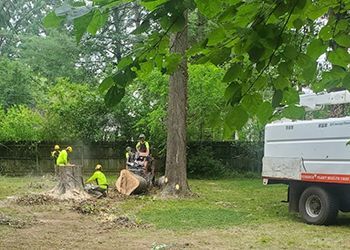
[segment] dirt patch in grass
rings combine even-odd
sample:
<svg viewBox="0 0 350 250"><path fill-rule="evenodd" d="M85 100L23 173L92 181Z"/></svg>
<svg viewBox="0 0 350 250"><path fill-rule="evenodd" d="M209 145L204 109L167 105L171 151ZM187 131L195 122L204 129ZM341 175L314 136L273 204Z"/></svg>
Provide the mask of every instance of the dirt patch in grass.
<svg viewBox="0 0 350 250"><path fill-rule="evenodd" d="M139 229L150 228L151 226L150 224L146 224L144 223L140 220L136 218L132 218L126 215L122 215L124 216L119 216L112 219L107 220L107 230L114 228Z"/></svg>

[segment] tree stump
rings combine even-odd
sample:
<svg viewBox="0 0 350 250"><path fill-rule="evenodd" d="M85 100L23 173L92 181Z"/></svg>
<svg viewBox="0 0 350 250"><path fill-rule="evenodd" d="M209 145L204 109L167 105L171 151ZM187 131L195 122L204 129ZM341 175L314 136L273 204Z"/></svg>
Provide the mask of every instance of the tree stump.
<svg viewBox="0 0 350 250"><path fill-rule="evenodd" d="M89 195L84 191L84 187L82 173L82 167L75 165L68 165L64 166L57 166L57 174L58 184L50 191L50 195L54 196L56 198L65 200L68 199L84 199L89 198Z"/></svg>
<svg viewBox="0 0 350 250"><path fill-rule="evenodd" d="M116 186L117 190L122 194L127 195L135 194L139 194L147 191L147 187L148 187L146 179L129 171L124 169L125 170L121 170L119 178L117 179Z"/></svg>

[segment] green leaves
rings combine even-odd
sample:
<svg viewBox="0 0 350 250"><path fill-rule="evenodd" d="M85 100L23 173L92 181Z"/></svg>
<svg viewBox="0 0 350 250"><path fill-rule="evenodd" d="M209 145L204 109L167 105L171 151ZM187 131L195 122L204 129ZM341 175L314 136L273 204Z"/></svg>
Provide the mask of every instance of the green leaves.
<svg viewBox="0 0 350 250"><path fill-rule="evenodd" d="M308 45L307 50L307 55L311 57L311 58L315 60L319 58L321 54L326 52L327 45L323 44L322 40L318 39L315 39Z"/></svg>
<svg viewBox="0 0 350 250"><path fill-rule="evenodd" d="M237 11L235 20L235 24L240 27L246 27L249 23L253 21L253 17L257 14L261 4L259 1L250 1L243 4L237 9Z"/></svg>
<svg viewBox="0 0 350 250"><path fill-rule="evenodd" d="M282 111L281 116L284 117L292 119L303 119L305 114L305 111L303 107L299 107L294 105L290 106L289 106Z"/></svg>
<svg viewBox="0 0 350 250"><path fill-rule="evenodd" d="M349 91L350 89L350 73L347 73L345 77L343 78L342 82L343 86L347 88Z"/></svg>
<svg viewBox="0 0 350 250"><path fill-rule="evenodd" d="M105 78L102 82L99 87L99 91L102 93L104 93L109 89L115 84L114 80L112 76L108 76L110 77Z"/></svg>
<svg viewBox="0 0 350 250"><path fill-rule="evenodd" d="M259 107L263 102L263 100L260 94L256 93L252 94L251 94L244 96L241 102L242 103L242 107L252 116L256 115L258 113Z"/></svg>
<svg viewBox="0 0 350 250"><path fill-rule="evenodd" d="M97 9L92 9L91 7L83 6L76 7L68 5L69 4L65 4L57 8L54 12L50 12L43 20L44 26L48 28L58 27L65 19L69 20L73 20L74 28L74 32L77 42L81 42L80 41L85 32L89 32L90 34L95 35L98 30L103 27L108 19L108 12Z"/></svg>
<svg viewBox="0 0 350 250"><path fill-rule="evenodd" d="M226 30L222 27L219 27L211 32L208 36L208 41L207 45L209 46L213 46L216 45L224 40L226 36L225 31Z"/></svg>
<svg viewBox="0 0 350 250"><path fill-rule="evenodd" d="M329 52L328 57L329 61L333 64L341 66L346 68L350 62L350 55L347 50L348 49L340 48L336 48L335 51L333 51Z"/></svg>
<svg viewBox="0 0 350 250"><path fill-rule="evenodd" d="M232 131L241 129L246 123L248 120L248 115L245 111L241 106L236 106L229 110L229 111L225 118L225 123L230 127Z"/></svg>
<svg viewBox="0 0 350 250"><path fill-rule="evenodd" d="M107 12L103 13L99 10L96 10L87 28L87 30L90 34L95 35L98 30L103 27L108 19L108 14Z"/></svg>
<svg viewBox="0 0 350 250"><path fill-rule="evenodd" d="M181 62L182 58L181 54L173 53L166 57L166 73L170 75L171 74L175 72Z"/></svg>
<svg viewBox="0 0 350 250"><path fill-rule="evenodd" d="M121 86L117 85L116 85L114 86L113 86L109 89L104 98L107 105L111 106L115 106L116 105L121 101L125 94L125 88Z"/></svg>
<svg viewBox="0 0 350 250"><path fill-rule="evenodd" d="M349 34L339 33L341 34L336 35L335 37L335 41L336 41L338 45L345 47L350 47L350 38Z"/></svg>
<svg viewBox="0 0 350 250"><path fill-rule="evenodd" d="M225 75L224 74L223 82L231 82L238 79L241 74L243 69L240 63L235 63L231 65L231 66L227 71Z"/></svg>
<svg viewBox="0 0 350 250"><path fill-rule="evenodd" d="M332 38L332 28L328 25L325 26L321 29L319 33L319 37L323 40L326 41Z"/></svg>
<svg viewBox="0 0 350 250"><path fill-rule="evenodd" d="M239 103L242 97L242 87L237 82L233 82L226 88L224 96L225 96L225 98L228 102L230 104L233 106L238 103Z"/></svg>
<svg viewBox="0 0 350 250"><path fill-rule="evenodd" d="M157 7L163 4L169 0L150 0L146 1L144 0L140 2L140 5L145 7L147 10L152 11L156 9Z"/></svg>
<svg viewBox="0 0 350 250"><path fill-rule="evenodd" d="M215 16L221 11L222 1L220 0L194 0L199 11L205 16L209 18L213 18Z"/></svg>
<svg viewBox="0 0 350 250"><path fill-rule="evenodd" d="M87 30L87 28L93 17L93 13L89 13L89 14L82 16L76 19L74 19L74 31L77 43L79 43L83 35Z"/></svg>
<svg viewBox="0 0 350 250"><path fill-rule="evenodd" d="M299 54L297 48L293 47L295 46L287 45L284 51L284 56L288 59L292 60L296 58L298 55Z"/></svg>
<svg viewBox="0 0 350 250"><path fill-rule="evenodd" d="M145 19L141 24L142 25L138 26L135 30L133 30L132 34L137 35L137 34L141 34L147 31L150 27L150 21L149 19Z"/></svg>
<svg viewBox="0 0 350 250"><path fill-rule="evenodd" d="M322 73L322 77L321 81L317 84L318 89L317 87L315 90L320 91L327 89L327 90L332 89L336 87L341 87L341 85L342 81L346 74L346 72L344 68L336 65L333 65L332 69L330 71L324 72Z"/></svg>
<svg viewBox="0 0 350 250"><path fill-rule="evenodd" d="M298 103L299 103L299 94L296 89L295 89L291 87L287 89L283 92L283 97L282 102L283 104L292 105Z"/></svg>
<svg viewBox="0 0 350 250"><path fill-rule="evenodd" d="M281 90L283 90L289 86L290 84L288 79L282 76L278 76L274 81L273 83L275 88Z"/></svg>
<svg viewBox="0 0 350 250"><path fill-rule="evenodd" d="M278 107L280 104L283 98L283 91L282 91L278 89L276 90L275 90L272 100L272 107Z"/></svg>
<svg viewBox="0 0 350 250"><path fill-rule="evenodd" d="M259 62L259 61L263 55L265 51L265 48L259 44L257 44L255 45L249 49L248 53L251 61L254 62Z"/></svg>
<svg viewBox="0 0 350 250"><path fill-rule="evenodd" d="M214 65L219 65L227 61L231 54L231 49L226 47L223 47L223 48L215 50L214 52L210 54L209 59Z"/></svg>
<svg viewBox="0 0 350 250"><path fill-rule="evenodd" d="M135 72L131 70L132 65L130 65L121 70L120 70L115 74L104 79L100 85L98 90L102 93L106 93L105 96L105 103L109 106L114 106L120 102L123 97L125 93L125 89L126 85L130 83L136 78L136 74Z"/></svg>
<svg viewBox="0 0 350 250"><path fill-rule="evenodd" d="M47 28L52 28L57 27L61 25L65 18L66 17L58 16L56 15L54 11L52 12L50 12L43 20L43 25Z"/></svg>
<svg viewBox="0 0 350 250"><path fill-rule="evenodd" d="M269 119L271 118L273 111L273 109L270 103L268 102L264 102L258 107L256 115L262 125L266 124Z"/></svg>

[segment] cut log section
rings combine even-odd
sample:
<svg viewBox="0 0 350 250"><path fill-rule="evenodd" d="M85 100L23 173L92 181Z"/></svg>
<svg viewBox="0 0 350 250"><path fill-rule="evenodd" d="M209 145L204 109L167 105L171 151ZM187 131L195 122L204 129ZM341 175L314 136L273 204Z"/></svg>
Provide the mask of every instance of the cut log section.
<svg viewBox="0 0 350 250"><path fill-rule="evenodd" d="M138 175L136 175L129 171L124 169L125 170L121 170L119 178L117 179L116 186L117 189L120 193L125 195L138 194L146 192L148 187L147 182L144 178Z"/></svg>
<svg viewBox="0 0 350 250"><path fill-rule="evenodd" d="M57 166L57 175L58 183L48 194L54 197L63 200L72 199L86 199L90 197L84 190L83 186L82 167L75 165L69 165L65 166Z"/></svg>
<svg viewBox="0 0 350 250"><path fill-rule="evenodd" d="M167 183L167 178L164 176L162 176L156 180L154 184L155 184L156 187L161 188Z"/></svg>

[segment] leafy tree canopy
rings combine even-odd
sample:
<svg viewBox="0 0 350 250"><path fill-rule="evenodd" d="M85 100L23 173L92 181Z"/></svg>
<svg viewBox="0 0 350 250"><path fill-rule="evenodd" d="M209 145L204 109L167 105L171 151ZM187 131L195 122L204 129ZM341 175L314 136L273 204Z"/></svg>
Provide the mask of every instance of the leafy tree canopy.
<svg viewBox="0 0 350 250"><path fill-rule="evenodd" d="M227 70L222 80L226 83L225 99L227 104L227 112L224 119L227 135L233 131L242 128L250 117L256 117L263 125L271 118L275 108L282 105L289 105L284 111L284 116L295 118L303 115L302 109L294 105L299 101L298 90L302 85L309 85L316 91L348 86L350 57L349 50L349 1L324 0L316 1L309 0L261 1L256 0L243 2L235 0L226 1L218 0L143 0L139 3L148 12L140 25L131 34L148 34L147 38L139 44L134 46L131 54L122 58L118 64L115 73L102 82L100 89L106 92L105 99L109 104L117 104L125 94L125 87L141 73L146 74L156 67L163 73L172 74L181 60L180 54L169 53L169 33L181 31L185 23L183 12L197 10L215 26L214 30L188 49L187 56L192 63L201 64L208 63L223 67ZM66 18L73 23L76 37L79 42L85 33L96 34L104 25L111 10L126 2L118 0L93 0L91 5L78 7L66 4L56 9L44 18L44 24L48 27L61 25ZM322 54L326 56L323 64L331 65L325 70L319 72L318 60ZM272 94L267 99L262 95L261 90L270 90Z"/></svg>
<svg viewBox="0 0 350 250"><path fill-rule="evenodd" d="M0 104L3 108L7 109L12 106L22 104L26 105L33 106L35 102L35 97L33 92L37 90L39 85L37 82L39 80L34 77L32 72L29 67L25 65L20 62L7 59L0 57Z"/></svg>

